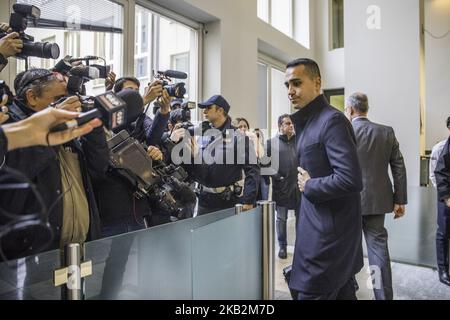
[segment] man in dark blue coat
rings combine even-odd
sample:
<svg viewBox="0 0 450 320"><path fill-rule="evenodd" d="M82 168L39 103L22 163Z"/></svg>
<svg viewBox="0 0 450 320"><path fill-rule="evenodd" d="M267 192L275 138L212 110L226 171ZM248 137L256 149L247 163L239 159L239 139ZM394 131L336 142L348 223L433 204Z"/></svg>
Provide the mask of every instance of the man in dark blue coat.
<svg viewBox="0 0 450 320"><path fill-rule="evenodd" d="M299 221L297 225L296 241L290 288L299 292L298 300L319 300L356 299L354 275L363 268L363 261L361 241L362 234L361 207L360 193L362 189L362 176L357 154L355 135L351 125L344 114L331 107L321 93L321 77L318 65L310 59L299 59L288 63L286 73L286 85L291 102L298 111L291 117L295 126L298 161L300 166L299 170L298 183L302 196Z"/></svg>
<svg viewBox="0 0 450 320"><path fill-rule="evenodd" d="M449 256L448 252L450 235L450 137L449 137L442 150L438 159L435 171L436 183L438 195L438 222L437 239L436 243L437 247L438 267L440 281L449 286Z"/></svg>

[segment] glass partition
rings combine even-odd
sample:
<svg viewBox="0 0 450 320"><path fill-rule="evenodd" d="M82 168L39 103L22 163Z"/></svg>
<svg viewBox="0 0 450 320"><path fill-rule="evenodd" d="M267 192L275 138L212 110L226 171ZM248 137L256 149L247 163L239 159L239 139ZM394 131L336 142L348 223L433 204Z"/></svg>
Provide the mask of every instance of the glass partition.
<svg viewBox="0 0 450 320"><path fill-rule="evenodd" d="M53 271L60 268L60 254L59 250L54 250L30 257L7 262L0 263L0 300L61 300L61 288L53 285Z"/></svg>
<svg viewBox="0 0 450 320"><path fill-rule="evenodd" d="M193 300L261 300L263 275L262 264L262 210L258 208L193 230L192 235L192 244Z"/></svg>
<svg viewBox="0 0 450 320"><path fill-rule="evenodd" d="M437 218L437 196L436 189L432 188L416 187L408 187L408 203L405 216L401 219L397 220L393 220L393 215L386 215L386 226L389 235L389 239L388 243L392 260L398 262L436 268L436 240Z"/></svg>
<svg viewBox="0 0 450 320"><path fill-rule="evenodd" d="M262 298L262 213L260 208L236 215L234 208L212 214L123 235L91 242L85 245L85 256L81 262L92 260L92 275L85 278L85 298L89 300L135 300L146 299L161 300L236 299L257 300ZM0 264L0 300L7 300L61 300L63 287L54 287L53 282L54 271L61 268L60 251L56 250L35 256Z"/></svg>
<svg viewBox="0 0 450 320"><path fill-rule="evenodd" d="M191 230L200 227L210 224L234 215L234 208L195 218L111 238L101 240L86 244L86 256L93 261L93 275L86 279L86 299L151 299L155 300L162 299L192 299L191 260L192 251L191 244Z"/></svg>

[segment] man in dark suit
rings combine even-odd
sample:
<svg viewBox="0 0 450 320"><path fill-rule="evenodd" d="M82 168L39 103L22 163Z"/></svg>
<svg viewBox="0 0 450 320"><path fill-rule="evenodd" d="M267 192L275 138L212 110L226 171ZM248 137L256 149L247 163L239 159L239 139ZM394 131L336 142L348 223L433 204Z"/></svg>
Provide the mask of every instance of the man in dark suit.
<svg viewBox="0 0 450 320"><path fill-rule="evenodd" d="M435 172L438 195L438 227L436 243L437 243L437 250L439 274L440 281L446 285L450 285L449 268L449 251L448 253L450 234L450 137L449 137L439 157Z"/></svg>
<svg viewBox="0 0 450 320"><path fill-rule="evenodd" d="M356 299L354 276L363 268L363 261L361 240L362 236L362 226L360 193L362 189L362 177L356 149L356 142L352 126L342 113L330 106L321 92L321 75L317 63L309 59L299 59L287 64L285 82L291 102L298 111L292 117L296 133L297 156L300 165L298 183L302 196L299 220L297 226L295 251L290 284L290 288L299 292L298 300L317 300Z"/></svg>
<svg viewBox="0 0 450 320"><path fill-rule="evenodd" d="M361 194L363 221L363 231L367 246L368 257L374 284L374 294L376 300L393 300L392 278L388 245L388 233L384 226L386 213L394 212L394 220L404 216L407 202L407 178L404 160L393 128L371 122L367 117L369 109L368 97L362 93L355 93L348 98L345 111L347 116L352 122L356 137L358 154L362 171L363 183L363 190ZM393 188L388 172L389 165L391 169L394 184Z"/></svg>

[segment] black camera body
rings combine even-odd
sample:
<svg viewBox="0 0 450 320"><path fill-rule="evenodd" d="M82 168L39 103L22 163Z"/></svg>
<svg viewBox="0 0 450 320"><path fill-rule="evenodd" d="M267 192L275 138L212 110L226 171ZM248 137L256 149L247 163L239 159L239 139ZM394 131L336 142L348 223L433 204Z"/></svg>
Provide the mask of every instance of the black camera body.
<svg viewBox="0 0 450 320"><path fill-rule="evenodd" d="M6 93L6 85L5 81L1 80L0 81L0 102L3 98L3 95L7 94Z"/></svg>
<svg viewBox="0 0 450 320"><path fill-rule="evenodd" d="M40 18L40 9L32 5L18 4L14 4L13 7L14 12L11 15L9 24L11 29L15 32L19 33L19 37L23 42L23 49L19 54L15 54L17 58L26 59L29 57L35 57L47 59L57 59L61 53L58 45L54 43L42 42L34 42L34 37L31 36L25 33L29 20L35 20ZM8 34L5 32L0 32L0 38L2 38Z"/></svg>
<svg viewBox="0 0 450 320"><path fill-rule="evenodd" d="M183 99L186 93L185 83L183 82L175 83L171 83L173 82L172 78L177 79L187 79L187 74L182 72L172 70L168 70L164 72L163 71L159 71L153 75L155 79L161 81L164 89L166 89L170 97L181 99Z"/></svg>
<svg viewBox="0 0 450 320"><path fill-rule="evenodd" d="M134 188L134 196L139 199L148 198L151 203L155 203L163 212L177 219L184 219L184 209L187 203L195 203L196 196L187 183L188 175L183 168L172 165L167 165L163 162L155 163L150 157L141 143L129 135L127 131L123 130L108 140L108 146L110 150L110 162L112 171L128 182Z"/></svg>

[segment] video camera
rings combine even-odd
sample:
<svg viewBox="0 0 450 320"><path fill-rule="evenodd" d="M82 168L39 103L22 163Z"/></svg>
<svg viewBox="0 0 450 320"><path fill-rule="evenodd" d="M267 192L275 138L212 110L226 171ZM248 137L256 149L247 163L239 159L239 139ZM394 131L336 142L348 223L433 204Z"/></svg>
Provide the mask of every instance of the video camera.
<svg viewBox="0 0 450 320"><path fill-rule="evenodd" d="M161 81L163 86L167 91L170 97L181 99L183 99L186 93L185 83L181 82L173 84L169 84L173 81L171 78L178 79L187 79L187 73L171 70L165 71L159 71L154 74L154 79Z"/></svg>
<svg viewBox="0 0 450 320"><path fill-rule="evenodd" d="M143 111L143 101L138 91L132 90L124 90L118 93L115 93L111 91L101 94L95 97L81 97L78 95L82 103L82 108L85 113L82 114L77 118L71 121L59 125L52 129L52 132L65 130L72 127L79 126L90 121L91 120L97 118L102 120L104 126L108 129L116 133L136 121ZM51 106L55 106L67 98L61 98Z"/></svg>
<svg viewBox="0 0 450 320"><path fill-rule="evenodd" d="M170 112L170 116L169 120L172 125L176 125L178 123L189 123L192 127L192 124L190 124L191 120L191 109L195 109L195 103L193 102L183 102L185 103L181 103L181 107L173 110Z"/></svg>
<svg viewBox="0 0 450 320"><path fill-rule="evenodd" d="M29 57L35 57L47 59L57 59L61 53L58 45L54 43L42 42L34 42L34 37L27 35L24 31L26 30L29 20L34 21L40 18L41 10L35 6L23 4L13 4L13 12L10 17L9 27L15 32L19 33L19 37L23 42L23 49L19 54L15 54L17 58L26 59ZM6 32L0 31L0 39L8 34Z"/></svg>
<svg viewBox="0 0 450 320"><path fill-rule="evenodd" d="M184 219L184 209L188 203L195 203L196 199L196 195L190 188L186 182L188 175L183 168L172 165L167 165L162 162L155 163L147 153L143 145L129 135L127 131L123 130L107 141L110 151L110 162L113 171L132 185L135 191L134 196L139 199L147 197L151 202L156 203L159 209L177 219Z"/></svg>

